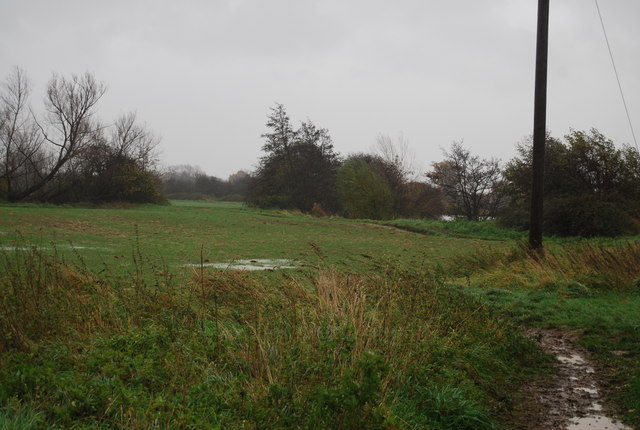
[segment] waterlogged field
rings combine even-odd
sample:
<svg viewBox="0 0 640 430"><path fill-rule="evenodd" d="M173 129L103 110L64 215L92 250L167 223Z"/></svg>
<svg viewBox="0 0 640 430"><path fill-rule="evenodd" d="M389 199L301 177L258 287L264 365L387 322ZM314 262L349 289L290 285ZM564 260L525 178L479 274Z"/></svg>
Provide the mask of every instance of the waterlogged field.
<svg viewBox="0 0 640 430"><path fill-rule="evenodd" d="M200 264L201 258L208 263L220 263L251 259L291 259L302 265L317 265L320 260L326 263L356 269L368 267L368 262L373 259L395 259L417 266L489 244L477 239L460 240L444 237L429 237L372 223L354 222L339 218L316 219L306 215L249 209L238 203L174 201L171 206L148 206L126 209L84 209L68 207L0 206L0 249L7 251L32 247L48 250L54 249L63 254L78 254L92 267L106 265L118 267L130 267L132 251L143 251L146 256L173 270L185 264Z"/></svg>
<svg viewBox="0 0 640 430"><path fill-rule="evenodd" d="M488 224L399 221L386 224L250 209L234 203L175 202L172 206L109 208L42 207L0 204L0 428L157 428L460 429L518 428L535 417L521 414L528 409L527 385L549 376L551 359L522 334L523 326L571 330L596 361L610 402L608 409L637 427L640 404L639 284L640 248L637 239L579 242L554 241L544 259L532 259L519 244L522 235Z"/></svg>

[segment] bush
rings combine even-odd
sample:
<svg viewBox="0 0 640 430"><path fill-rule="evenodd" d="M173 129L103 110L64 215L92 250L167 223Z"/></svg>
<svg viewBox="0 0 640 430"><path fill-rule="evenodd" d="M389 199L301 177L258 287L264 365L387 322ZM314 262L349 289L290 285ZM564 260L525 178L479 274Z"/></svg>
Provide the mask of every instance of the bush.
<svg viewBox="0 0 640 430"><path fill-rule="evenodd" d="M562 236L580 236L584 237L603 236L613 237L636 232L637 228L629 214L612 202L601 200L596 197L587 195L578 197L552 199L546 203L543 228L546 234Z"/></svg>
<svg viewBox="0 0 640 430"><path fill-rule="evenodd" d="M353 158L344 163L338 171L337 179L338 195L347 216L351 218L372 219L390 219L393 214L393 196L387 180L378 173L362 159Z"/></svg>
<svg viewBox="0 0 640 430"><path fill-rule="evenodd" d="M625 147L619 149L595 129L589 132L573 131L565 137L565 143L547 136L545 156L544 195L544 234L563 236L617 236L640 231L637 219L640 215L640 154L633 148ZM509 162L504 172L506 186L511 202L501 211L500 218L504 225L522 229L528 229L531 183L532 149L530 143L518 146L519 156Z"/></svg>
<svg viewBox="0 0 640 430"><path fill-rule="evenodd" d="M95 190L98 200L103 201L121 200L134 203L147 203L166 204L167 200L162 194L160 190L160 182L158 177L152 172L144 170L139 167L133 162L125 160L116 163L99 178L95 185Z"/></svg>

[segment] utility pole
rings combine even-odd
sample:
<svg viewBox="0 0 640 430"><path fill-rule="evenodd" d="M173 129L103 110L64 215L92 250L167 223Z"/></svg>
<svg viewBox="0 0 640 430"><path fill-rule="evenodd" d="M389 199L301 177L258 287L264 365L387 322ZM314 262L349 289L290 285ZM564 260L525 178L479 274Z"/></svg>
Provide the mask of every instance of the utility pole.
<svg viewBox="0 0 640 430"><path fill-rule="evenodd" d="M544 174L544 161L546 133L547 75L548 51L549 0L539 0L538 7L537 41L536 54L535 90L533 143L532 158L532 184L529 241L530 249L543 253L542 234L543 202Z"/></svg>

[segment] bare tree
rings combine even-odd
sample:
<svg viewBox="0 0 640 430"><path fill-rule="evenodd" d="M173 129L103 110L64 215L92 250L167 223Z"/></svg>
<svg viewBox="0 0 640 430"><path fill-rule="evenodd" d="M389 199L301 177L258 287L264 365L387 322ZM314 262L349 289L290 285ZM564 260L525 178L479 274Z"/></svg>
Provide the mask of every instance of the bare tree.
<svg viewBox="0 0 640 430"><path fill-rule="evenodd" d="M390 164L395 166L398 172L400 172L404 181L414 181L417 177L415 163L415 156L411 150L408 142L402 133L395 142L390 136L383 134L379 134L373 149L376 154L383 160Z"/></svg>
<svg viewBox="0 0 640 430"><path fill-rule="evenodd" d="M114 152L114 156L119 158L123 157L133 161L143 170L147 170L151 169L157 164L158 158L156 149L161 139L157 137L144 126L137 122L136 113L131 113L122 115L115 121L111 135L111 145Z"/></svg>
<svg viewBox="0 0 640 430"><path fill-rule="evenodd" d="M502 180L502 174L499 161L493 158L489 159L481 159L477 156L473 156L468 149L464 148L461 142L454 142L449 152L443 151L446 159L432 164L432 171L428 172L427 176L431 182L441 188L443 192L450 200L453 205L453 215L463 215L470 220L478 220L483 217L494 216L499 203L499 199L496 193L500 192L500 184Z"/></svg>
<svg viewBox="0 0 640 430"><path fill-rule="evenodd" d="M42 155L40 152L43 140L31 116L27 105L30 92L30 86L26 73L16 66L9 75L4 85L0 98L0 161L1 171L0 176L4 181L4 191L9 197L17 190L26 188L30 182L30 177L41 168Z"/></svg>
<svg viewBox="0 0 640 430"><path fill-rule="evenodd" d="M100 127L93 118L96 105L106 91L105 85L97 81L93 75L89 73L80 76L72 75L70 79L55 74L48 83L45 102L46 112L45 121L37 123L44 139L51 147L50 164L46 170L38 173L38 179L26 189L17 191L9 195L10 200L21 200L38 191L48 184L69 161L94 139Z"/></svg>

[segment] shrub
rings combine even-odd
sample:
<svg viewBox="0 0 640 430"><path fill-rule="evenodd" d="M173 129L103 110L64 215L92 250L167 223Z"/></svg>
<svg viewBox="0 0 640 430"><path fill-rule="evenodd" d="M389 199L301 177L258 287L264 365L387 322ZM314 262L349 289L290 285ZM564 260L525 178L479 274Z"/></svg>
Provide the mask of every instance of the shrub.
<svg viewBox="0 0 640 430"><path fill-rule="evenodd" d="M351 218L372 219L390 219L393 215L393 196L387 180L378 173L362 159L353 158L344 163L338 171L337 179L338 195L347 216Z"/></svg>
<svg viewBox="0 0 640 430"><path fill-rule="evenodd" d="M636 229L633 220L629 214L621 209L620 205L592 196L585 196L551 199L545 204L544 230L548 235L589 237L596 236L604 236L613 237L633 233Z"/></svg>
<svg viewBox="0 0 640 430"><path fill-rule="evenodd" d="M590 132L574 131L565 136L565 143L548 136L546 142L544 192L544 234L563 236L617 236L640 231L637 219L640 215L640 177L639 173L640 155L634 148L624 147L619 149L595 129ZM509 162L504 172L508 192L511 202L500 214L501 220L505 225L524 229L528 228L531 184L532 147L529 142L518 147L519 156Z"/></svg>

